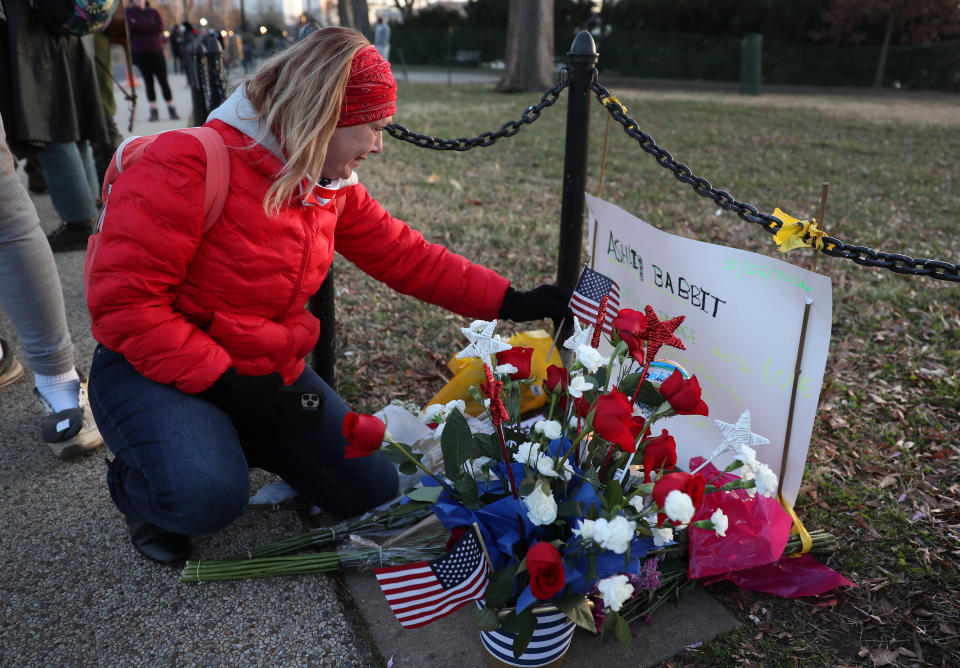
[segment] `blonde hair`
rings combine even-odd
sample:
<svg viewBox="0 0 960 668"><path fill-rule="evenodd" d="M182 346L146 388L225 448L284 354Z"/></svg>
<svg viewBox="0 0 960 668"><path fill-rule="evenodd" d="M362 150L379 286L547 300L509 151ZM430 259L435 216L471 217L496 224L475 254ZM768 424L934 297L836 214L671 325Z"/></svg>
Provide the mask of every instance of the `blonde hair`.
<svg viewBox="0 0 960 668"><path fill-rule="evenodd" d="M299 192L301 182L305 179L315 180L320 178L329 142L339 119L353 55L370 42L360 33L348 28L332 26L311 33L281 52L266 60L258 70L245 81L245 92L266 132L274 133L287 160L278 177L267 191L264 201L264 208L268 215L277 213L283 203Z"/></svg>

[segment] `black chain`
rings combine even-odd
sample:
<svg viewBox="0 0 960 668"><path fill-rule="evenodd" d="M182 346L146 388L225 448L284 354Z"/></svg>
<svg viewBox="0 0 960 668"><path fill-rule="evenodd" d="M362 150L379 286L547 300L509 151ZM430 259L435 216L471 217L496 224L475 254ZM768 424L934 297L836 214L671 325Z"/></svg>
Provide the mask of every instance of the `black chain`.
<svg viewBox="0 0 960 668"><path fill-rule="evenodd" d="M715 188L704 178L694 175L688 166L675 160L669 152L657 145L653 138L641 130L636 122L626 114L619 102L597 81L595 69L590 86L611 117L623 125L625 132L638 141L642 149L655 157L658 164L671 171L677 179L690 185L696 193L714 200L720 208L734 212L745 221L761 225L769 234L776 234L784 223L775 216L760 212L751 204L737 201L730 193ZM960 265L938 260L914 258L901 254L880 252L864 246L848 245L831 236L822 236L822 251L827 255L849 259L860 265L888 269L896 273L923 276L947 281L960 282ZM810 234L803 236L803 242L810 242Z"/></svg>
<svg viewBox="0 0 960 668"><path fill-rule="evenodd" d="M523 112L520 121L508 121L496 132L485 132L474 138L443 139L411 132L401 125L395 124L388 125L385 129L393 138L406 141L420 147L441 150L465 151L477 147L484 147L493 145L498 139L505 137L511 137L519 132L524 124L530 124L539 119L542 109L551 106L558 100L560 92L569 84L568 70L565 66L561 71L557 85L544 92L539 104L527 107Z"/></svg>

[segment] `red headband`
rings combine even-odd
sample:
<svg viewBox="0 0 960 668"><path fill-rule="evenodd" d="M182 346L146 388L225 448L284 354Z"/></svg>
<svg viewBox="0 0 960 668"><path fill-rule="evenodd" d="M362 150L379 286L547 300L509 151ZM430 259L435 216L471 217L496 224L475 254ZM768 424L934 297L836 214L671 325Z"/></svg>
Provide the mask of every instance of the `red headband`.
<svg viewBox="0 0 960 668"><path fill-rule="evenodd" d="M394 115L396 107L397 91L397 84L391 72L389 62L385 61L372 44L356 52L352 61L341 112L337 127L352 126L371 122Z"/></svg>

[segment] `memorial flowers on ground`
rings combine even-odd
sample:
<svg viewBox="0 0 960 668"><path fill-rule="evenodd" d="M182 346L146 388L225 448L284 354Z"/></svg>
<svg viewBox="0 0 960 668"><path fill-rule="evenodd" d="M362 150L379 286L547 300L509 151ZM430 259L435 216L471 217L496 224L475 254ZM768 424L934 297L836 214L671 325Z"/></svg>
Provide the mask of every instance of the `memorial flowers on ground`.
<svg viewBox="0 0 960 668"><path fill-rule="evenodd" d="M709 415L697 380L679 367L657 388L645 376L662 347L684 348L683 342L673 334L684 318L661 321L652 308L620 310L609 329L603 301L594 324L575 322L573 335L564 344L575 360L569 369L549 366L542 387L549 400L543 416L522 422L520 412L520 389L538 381L530 376L529 353L513 349L495 334L496 322L476 321L462 331L470 343L457 357L477 357L484 366L485 381L471 389L493 426L493 434L472 433L460 406L428 407L429 418L442 427L443 474L436 474L423 466L418 455L382 431L385 452L404 467L424 470L423 487L410 494L419 501L430 500L435 517L451 532L475 531L482 542L489 568L486 587L471 597L483 600L474 618L481 629L515 633L514 654L522 653L535 627L534 608L553 604L579 626L630 642L629 622L639 619L687 584L685 547L688 534L698 531L720 539L731 529L723 507L728 493L746 489L768 495L776 494L776 482L743 441L758 435L740 430L705 460L704 465L736 442L737 458L726 471L743 470L741 477L727 475L721 483L714 468L692 471L677 469L676 441L666 428L652 429L656 422L675 415ZM357 427L373 417L349 415L343 431L352 440L347 456L369 454L369 438ZM709 515L697 518L707 497L715 497ZM604 356L598 347L605 336L613 352ZM744 499L730 495L742 507Z"/></svg>

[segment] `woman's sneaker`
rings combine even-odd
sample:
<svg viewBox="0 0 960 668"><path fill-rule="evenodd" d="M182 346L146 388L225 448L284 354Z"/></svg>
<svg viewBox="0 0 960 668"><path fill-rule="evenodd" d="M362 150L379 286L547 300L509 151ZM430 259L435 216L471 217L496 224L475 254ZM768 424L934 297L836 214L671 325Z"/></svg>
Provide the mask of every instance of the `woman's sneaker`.
<svg viewBox="0 0 960 668"><path fill-rule="evenodd" d="M4 340L0 339L0 347L3 355L0 359L0 387L4 387L20 379L24 374L24 369L20 363L13 354L8 343Z"/></svg>
<svg viewBox="0 0 960 668"><path fill-rule="evenodd" d="M34 387L34 394L48 413L41 419L41 429L42 437L55 455L61 458L71 457L95 449L104 443L87 403L87 380L80 378L79 407L55 412L39 391Z"/></svg>

